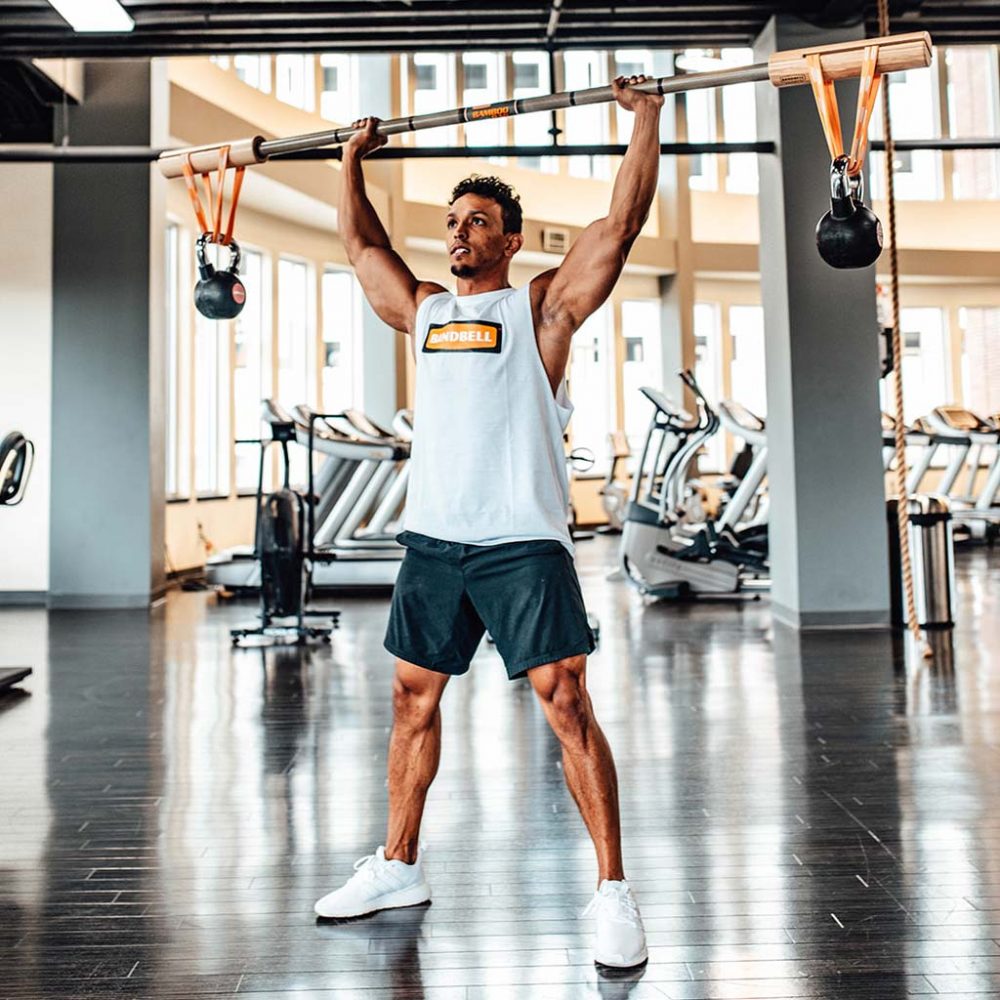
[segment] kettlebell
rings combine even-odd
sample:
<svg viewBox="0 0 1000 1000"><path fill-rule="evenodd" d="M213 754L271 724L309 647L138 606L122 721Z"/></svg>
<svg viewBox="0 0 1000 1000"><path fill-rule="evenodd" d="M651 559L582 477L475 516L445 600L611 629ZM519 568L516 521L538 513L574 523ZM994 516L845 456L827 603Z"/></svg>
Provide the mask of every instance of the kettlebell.
<svg viewBox="0 0 1000 1000"><path fill-rule="evenodd" d="M846 269L867 267L876 261L881 252L883 243L881 223L874 213L864 205L864 181L860 173L853 179L848 174L848 157L840 156L834 160L831 169L831 209L819 221L816 231L817 248L822 259L833 268Z"/></svg>
<svg viewBox="0 0 1000 1000"><path fill-rule="evenodd" d="M207 258L207 245L213 242L212 233L204 233L197 239L196 250L199 278L194 291L195 306L202 315L211 320L226 320L234 318L240 314L246 301L246 289L238 277L241 254L238 244L232 240L226 245L230 251L230 263L224 270L217 270Z"/></svg>

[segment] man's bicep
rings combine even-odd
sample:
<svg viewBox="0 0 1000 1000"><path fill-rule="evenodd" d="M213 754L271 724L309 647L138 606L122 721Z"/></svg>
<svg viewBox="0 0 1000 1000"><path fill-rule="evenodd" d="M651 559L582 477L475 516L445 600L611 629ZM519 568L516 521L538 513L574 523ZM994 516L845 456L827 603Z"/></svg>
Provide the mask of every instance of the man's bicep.
<svg viewBox="0 0 1000 1000"><path fill-rule="evenodd" d="M380 319L396 330L410 331L415 315L417 304L417 295L420 284L396 252L389 248L377 247L368 247L352 260L356 276L368 301Z"/></svg>
<svg viewBox="0 0 1000 1000"><path fill-rule="evenodd" d="M576 329L606 301L621 274L628 248L611 232L606 220L602 219L588 226L573 245L563 263L554 273L545 294L543 315L562 316Z"/></svg>

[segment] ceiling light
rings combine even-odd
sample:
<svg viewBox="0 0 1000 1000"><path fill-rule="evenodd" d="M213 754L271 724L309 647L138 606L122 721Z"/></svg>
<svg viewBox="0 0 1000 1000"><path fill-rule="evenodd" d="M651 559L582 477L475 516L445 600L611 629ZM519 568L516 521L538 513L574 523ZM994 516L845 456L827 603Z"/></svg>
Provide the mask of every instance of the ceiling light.
<svg viewBox="0 0 1000 1000"><path fill-rule="evenodd" d="M48 0L52 7L78 32L131 32L134 27L134 21L117 0Z"/></svg>

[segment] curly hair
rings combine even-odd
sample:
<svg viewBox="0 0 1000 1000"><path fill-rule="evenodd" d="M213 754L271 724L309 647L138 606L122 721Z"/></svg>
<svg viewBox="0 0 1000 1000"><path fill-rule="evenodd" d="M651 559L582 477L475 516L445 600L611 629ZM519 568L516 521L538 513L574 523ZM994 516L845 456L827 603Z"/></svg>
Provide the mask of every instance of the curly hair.
<svg viewBox="0 0 1000 1000"><path fill-rule="evenodd" d="M519 197L510 185L495 176L486 176L472 175L457 184L453 190L448 204L453 205L456 200L467 194L473 194L488 198L498 203L501 209L504 233L522 233L522 210Z"/></svg>

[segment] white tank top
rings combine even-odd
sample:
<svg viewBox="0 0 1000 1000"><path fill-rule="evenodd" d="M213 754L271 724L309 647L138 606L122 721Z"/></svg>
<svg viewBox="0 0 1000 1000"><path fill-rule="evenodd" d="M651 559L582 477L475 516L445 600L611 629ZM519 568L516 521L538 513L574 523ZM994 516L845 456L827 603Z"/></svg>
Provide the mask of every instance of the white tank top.
<svg viewBox="0 0 1000 1000"><path fill-rule="evenodd" d="M404 523L407 530L448 541L485 545L536 539L555 539L574 552L567 524L569 493L563 434L573 411L563 383L554 396L537 347L528 287L457 296L446 292L428 296L418 307L413 335L416 360L414 431Z"/></svg>

